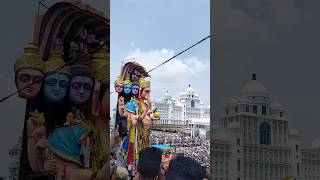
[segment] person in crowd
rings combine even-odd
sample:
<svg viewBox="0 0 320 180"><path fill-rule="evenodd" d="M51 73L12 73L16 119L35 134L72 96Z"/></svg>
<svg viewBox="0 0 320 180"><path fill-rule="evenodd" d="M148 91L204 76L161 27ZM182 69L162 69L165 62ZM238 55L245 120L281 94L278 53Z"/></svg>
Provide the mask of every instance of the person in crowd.
<svg viewBox="0 0 320 180"><path fill-rule="evenodd" d="M203 180L205 177L206 173L206 169L203 167L196 161L188 157L181 156L177 156L171 160L168 168L166 176L166 180Z"/></svg>
<svg viewBox="0 0 320 180"><path fill-rule="evenodd" d="M139 157L137 169L137 175L132 179L135 180L164 180L164 173L162 169L162 165L161 163L162 157L162 153L160 149L153 147L148 147L144 149L142 149L139 153Z"/></svg>

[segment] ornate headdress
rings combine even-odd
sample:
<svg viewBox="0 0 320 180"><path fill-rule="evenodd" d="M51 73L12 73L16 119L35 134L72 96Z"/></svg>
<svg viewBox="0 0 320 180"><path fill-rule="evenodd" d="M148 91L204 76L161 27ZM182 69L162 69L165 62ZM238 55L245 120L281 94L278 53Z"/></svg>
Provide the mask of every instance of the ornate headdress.
<svg viewBox="0 0 320 180"><path fill-rule="evenodd" d="M124 84L124 82L121 75L120 74L114 82L115 86L117 84Z"/></svg>
<svg viewBox="0 0 320 180"><path fill-rule="evenodd" d="M17 58L17 59L14 65L14 70L16 74L20 69L29 68L36 69L44 73L44 66L43 62L39 56L38 55L38 48L35 44L31 42L32 43L28 43L24 49L24 53L21 57Z"/></svg>
<svg viewBox="0 0 320 180"><path fill-rule="evenodd" d="M130 77L126 77L125 82L124 80L124 85L131 85L132 84L130 80Z"/></svg>
<svg viewBox="0 0 320 180"><path fill-rule="evenodd" d="M150 81L146 80L142 77L139 79L140 88L144 89L145 88L150 88Z"/></svg>
<svg viewBox="0 0 320 180"><path fill-rule="evenodd" d="M71 77L78 76L84 76L89 77L93 79L95 78L92 72L87 66L79 64L75 65L70 66Z"/></svg>
<svg viewBox="0 0 320 180"><path fill-rule="evenodd" d="M60 68L65 65L65 63L63 59L63 53L60 47L58 47L54 49L50 52L50 56L49 58L45 63L45 73L56 72L56 71L58 72L63 73L70 76L70 67L68 65L63 68L64 69L58 69L59 68Z"/></svg>
<svg viewBox="0 0 320 180"><path fill-rule="evenodd" d="M106 50L108 50L106 45L105 44L96 54L95 52L92 56L92 61L90 65L89 66L96 78L96 80L103 82L109 82L109 65L110 57Z"/></svg>

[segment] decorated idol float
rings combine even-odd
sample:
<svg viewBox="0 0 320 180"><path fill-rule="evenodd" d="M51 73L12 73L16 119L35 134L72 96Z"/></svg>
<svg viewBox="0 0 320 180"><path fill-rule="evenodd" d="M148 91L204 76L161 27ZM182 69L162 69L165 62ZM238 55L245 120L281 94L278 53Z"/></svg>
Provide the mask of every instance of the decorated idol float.
<svg viewBox="0 0 320 180"><path fill-rule="evenodd" d="M34 37L33 41L26 44L24 51L16 60L14 67L17 86L19 97L26 100L26 105L23 134L22 150L20 161L20 170L19 179L72 179L76 180L105 179L108 175L109 170L108 161L107 134L109 134L109 48L109 33L110 27L109 18L97 10L79 1L64 1L53 4L44 14L37 14Z"/></svg>
<svg viewBox="0 0 320 180"><path fill-rule="evenodd" d="M138 157L140 150L150 146L150 131L152 126L155 121L160 119L159 114L153 108L150 94L151 90L151 82L146 78L150 77L144 67L138 63L133 61L125 63L122 67L120 74L114 82L114 92L118 93L118 100L116 110L116 117L115 126L117 130L122 138L121 144L116 154L117 155L117 160L122 159L121 165L128 167L129 173L133 173L137 170L136 168L139 157Z"/></svg>

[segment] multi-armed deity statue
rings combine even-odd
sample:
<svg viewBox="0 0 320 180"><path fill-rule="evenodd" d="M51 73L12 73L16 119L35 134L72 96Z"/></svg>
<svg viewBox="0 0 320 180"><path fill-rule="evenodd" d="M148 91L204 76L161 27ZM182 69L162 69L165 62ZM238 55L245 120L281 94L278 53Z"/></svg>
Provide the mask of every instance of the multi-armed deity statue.
<svg viewBox="0 0 320 180"><path fill-rule="evenodd" d="M109 19L97 10L81 2L65 1L56 3L37 19L34 36L34 42L26 45L23 55L17 59L14 68L19 97L26 99L26 108L20 165L19 179L72 179L76 180L105 179L109 171L108 160L107 136L109 131L108 126L109 118L109 47ZM83 33L88 29L89 33Z"/></svg>
<svg viewBox="0 0 320 180"><path fill-rule="evenodd" d="M122 155L125 163L121 165L126 165L131 174L136 171L136 167L138 159L138 154L142 149L150 146L150 129L153 123L160 118L158 112L152 113L152 103L150 93L150 82L143 77L148 75L144 68L139 64L135 62L129 62L122 66L121 75L114 81L115 90L118 94L117 110L116 123L116 132L120 132L122 136L123 140L120 147L118 151ZM126 133L121 133L122 132L128 132Z"/></svg>

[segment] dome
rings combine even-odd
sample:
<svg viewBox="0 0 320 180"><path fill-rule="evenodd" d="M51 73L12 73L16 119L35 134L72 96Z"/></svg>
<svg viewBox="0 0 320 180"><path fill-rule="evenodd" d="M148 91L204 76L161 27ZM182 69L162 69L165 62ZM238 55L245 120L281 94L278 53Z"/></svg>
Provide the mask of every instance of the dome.
<svg viewBox="0 0 320 180"><path fill-rule="evenodd" d="M241 95L252 96L268 96L269 94L269 92L262 83L257 80L255 74L253 74L252 80L251 80L243 87L241 91Z"/></svg>
<svg viewBox="0 0 320 180"><path fill-rule="evenodd" d="M240 123L236 122L237 121L232 121L229 125L228 123L228 128L237 129L235 128L240 128Z"/></svg>
<svg viewBox="0 0 320 180"><path fill-rule="evenodd" d="M295 129L291 128L290 130L289 128L289 135L294 136L300 136L299 132Z"/></svg>
<svg viewBox="0 0 320 180"><path fill-rule="evenodd" d="M172 104L172 103L169 99L167 102L168 104Z"/></svg>
<svg viewBox="0 0 320 180"><path fill-rule="evenodd" d="M194 91L190 86L189 84L189 87L184 91L189 94L193 94L194 92Z"/></svg>
<svg viewBox="0 0 320 180"><path fill-rule="evenodd" d="M175 102L177 103L175 105L180 107L184 105L183 104L179 102Z"/></svg>
<svg viewBox="0 0 320 180"><path fill-rule="evenodd" d="M318 147L319 149L320 145L320 138L315 138L317 139L314 139L312 143L312 147Z"/></svg>

